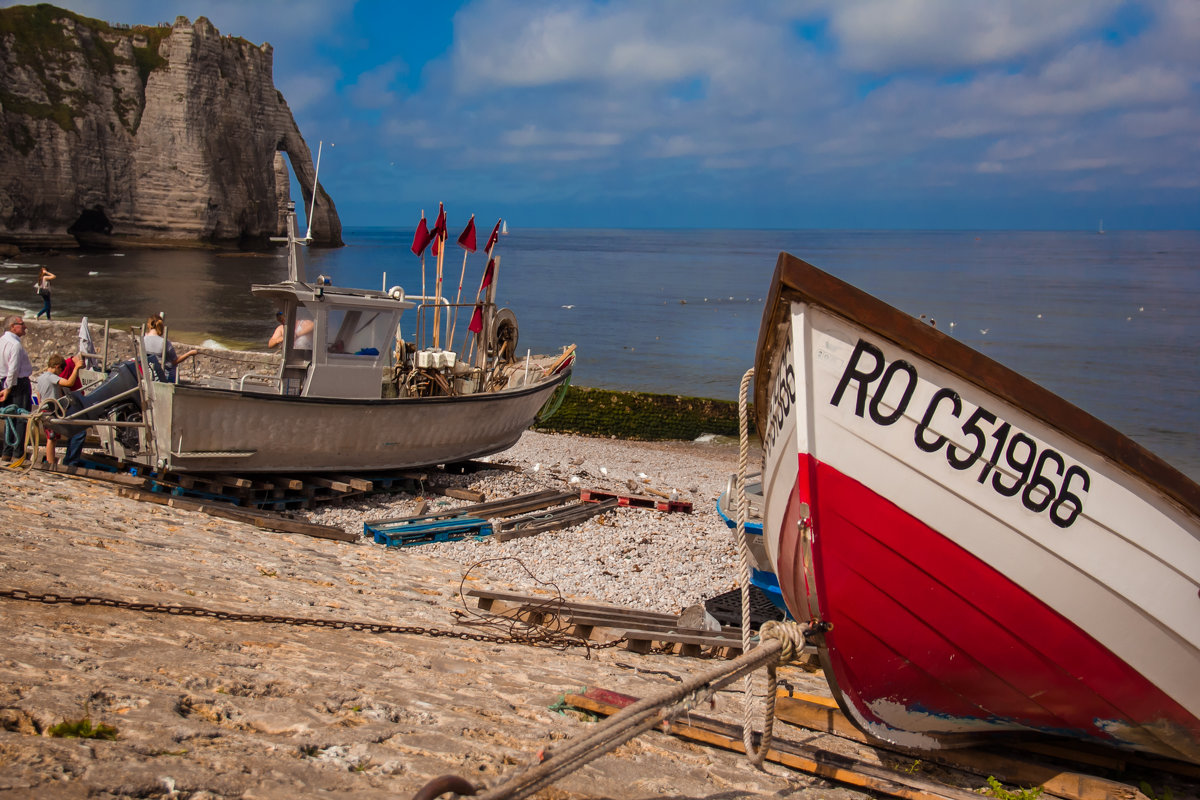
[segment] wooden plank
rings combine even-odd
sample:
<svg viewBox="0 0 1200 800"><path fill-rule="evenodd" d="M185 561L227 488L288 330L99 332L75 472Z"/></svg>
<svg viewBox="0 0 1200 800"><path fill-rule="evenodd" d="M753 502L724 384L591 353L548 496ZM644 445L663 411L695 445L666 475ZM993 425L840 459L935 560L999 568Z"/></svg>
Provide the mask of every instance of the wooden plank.
<svg viewBox="0 0 1200 800"><path fill-rule="evenodd" d="M484 501L486 497L483 492L461 487L428 487L426 491L430 493L473 502L480 503Z"/></svg>
<svg viewBox="0 0 1200 800"><path fill-rule="evenodd" d="M305 488L305 484L300 478L289 476L272 476L271 480L277 487L292 491L300 491Z"/></svg>
<svg viewBox="0 0 1200 800"><path fill-rule="evenodd" d="M478 599L480 608L487 610L497 601L518 605L532 605L543 606L551 604L557 607L580 611L617 612L637 615L642 618L677 620L678 616L660 612L591 603L570 601L550 595L531 595L502 591L495 591L483 589L470 589L464 594Z"/></svg>
<svg viewBox="0 0 1200 800"><path fill-rule="evenodd" d="M336 492L347 493L354 491L354 487L347 483L329 478L322 475L306 475L304 478L305 482L314 486L331 490Z"/></svg>
<svg viewBox="0 0 1200 800"><path fill-rule="evenodd" d="M370 480L350 475L330 474L327 477L333 480L346 484L356 491L372 491L374 488L374 482Z"/></svg>
<svg viewBox="0 0 1200 800"><path fill-rule="evenodd" d="M399 518L368 520L363 523L368 526L380 526L400 522L410 522L424 519L431 520L462 516L492 519L506 517L553 506L578 497L576 492L551 489L453 509L448 509L432 514L422 513L428 501L422 501L415 515Z"/></svg>
<svg viewBox="0 0 1200 800"><path fill-rule="evenodd" d="M76 466L67 466L60 463L52 467L47 464L37 464L32 467L36 469L65 475L90 478L131 487L144 487L149 479L143 476L137 476L124 473L116 473Z"/></svg>
<svg viewBox="0 0 1200 800"><path fill-rule="evenodd" d="M648 652L654 642L680 645L688 650L686 654L694 653L698 656L700 648L722 648L740 653L742 648L742 640L711 633L673 633L662 631L650 631L627 629L619 632L619 637L629 640L629 649L635 652Z"/></svg>
<svg viewBox="0 0 1200 800"><path fill-rule="evenodd" d="M553 512L540 519L517 520L500 526L494 534L499 542L531 536L576 525L592 517L610 510L616 506L617 500L606 500L598 503L579 503Z"/></svg>
<svg viewBox="0 0 1200 800"><path fill-rule="evenodd" d="M831 708L828 700L781 696L776 699L776 718L811 730L828 733L883 749L984 776L992 776L1004 783L1029 787L1041 787L1045 792L1070 800L1133 800L1137 789L1115 781L1024 761L994 751L971 748L945 750L934 753L917 752L895 746L864 734L847 719L836 706ZM1067 750L1062 756L1070 757Z"/></svg>
<svg viewBox="0 0 1200 800"><path fill-rule="evenodd" d="M356 542L361 538L358 534L347 532L339 528L290 519L263 510L236 507L229 504L143 491L122 486L117 492L121 496L144 502L149 502L233 520L276 532L296 533L314 537L347 542Z"/></svg>
<svg viewBox="0 0 1200 800"><path fill-rule="evenodd" d="M818 748L784 741L776 738L765 756L769 761L840 783L906 800L979 800L979 795L966 790L899 773ZM737 752L745 752L740 727L688 713L686 723L677 720L670 723L667 732L678 737L711 745ZM603 715L612 715L619 711L620 707L585 695L567 694L563 700L572 706Z"/></svg>

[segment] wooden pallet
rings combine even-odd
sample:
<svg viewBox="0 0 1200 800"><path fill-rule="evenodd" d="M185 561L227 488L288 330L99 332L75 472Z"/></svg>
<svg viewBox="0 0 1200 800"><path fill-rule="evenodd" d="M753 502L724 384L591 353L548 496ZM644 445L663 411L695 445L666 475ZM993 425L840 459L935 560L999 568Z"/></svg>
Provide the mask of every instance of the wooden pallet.
<svg viewBox="0 0 1200 800"><path fill-rule="evenodd" d="M690 501L663 499L642 495L627 495L596 489L585 489L580 491L580 499L584 502L600 502L606 500L615 499L618 505L624 507L635 507L655 509L662 512L677 513L692 513L694 507Z"/></svg>

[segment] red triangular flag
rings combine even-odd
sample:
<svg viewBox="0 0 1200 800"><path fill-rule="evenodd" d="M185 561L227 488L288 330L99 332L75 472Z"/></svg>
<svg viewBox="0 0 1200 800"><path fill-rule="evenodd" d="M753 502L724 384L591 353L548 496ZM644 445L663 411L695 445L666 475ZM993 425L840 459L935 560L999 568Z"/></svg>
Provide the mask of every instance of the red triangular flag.
<svg viewBox="0 0 1200 800"><path fill-rule="evenodd" d="M490 257L492 248L497 242L502 220L498 220L486 243L484 250Z"/></svg>
<svg viewBox="0 0 1200 800"><path fill-rule="evenodd" d="M483 325L482 318L482 306L477 304L474 309L471 320L468 327L469 331L477 334L481 333Z"/></svg>
<svg viewBox="0 0 1200 800"><path fill-rule="evenodd" d="M435 258L438 256L440 249L440 243L443 238L439 236L435 236L432 241L431 253Z"/></svg>
<svg viewBox="0 0 1200 800"><path fill-rule="evenodd" d="M458 238L458 244L466 250L472 253L476 252L476 233L474 219L474 215L472 215L468 222L466 227Z"/></svg>
<svg viewBox="0 0 1200 800"><path fill-rule="evenodd" d="M441 202L439 202L439 213L432 232L434 238L445 238L446 232L446 214L443 206Z"/></svg>
<svg viewBox="0 0 1200 800"><path fill-rule="evenodd" d="M415 255L421 255L430 242L432 237L428 229L425 217L423 215L415 232L411 249Z"/></svg>
<svg viewBox="0 0 1200 800"><path fill-rule="evenodd" d="M489 260L480 288L481 290L489 286L493 281L495 266L495 258Z"/></svg>

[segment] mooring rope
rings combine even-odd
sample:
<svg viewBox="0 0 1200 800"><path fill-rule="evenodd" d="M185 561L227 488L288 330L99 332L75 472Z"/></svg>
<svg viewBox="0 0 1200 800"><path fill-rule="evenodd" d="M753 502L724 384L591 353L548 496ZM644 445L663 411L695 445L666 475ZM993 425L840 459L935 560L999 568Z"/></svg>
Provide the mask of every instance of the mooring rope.
<svg viewBox="0 0 1200 800"><path fill-rule="evenodd" d="M746 478L749 446L748 425L748 388L756 370L752 368L745 372L740 383L738 408L739 414L739 456L736 480L737 492L737 544L739 556L739 573L743 651L748 653L751 637L751 583L749 545L745 528L748 515L748 503L746 493ZM753 766L761 770L772 739L777 681L777 663L773 662L767 665L763 729L760 746L756 749L753 744L753 719L755 711L755 698L753 692L753 674L747 673L744 679L742 738L747 756Z"/></svg>
<svg viewBox="0 0 1200 800"><path fill-rule="evenodd" d="M529 796L552 783L560 777L579 768L640 734L660 725L664 726L677 716L701 705L723 688L764 665L794 658L803 646L803 626L767 623L762 629L759 646L727 664L686 680L659 693L642 699L601 722L587 735L554 752L539 764L500 785L476 795L481 800L518 800Z"/></svg>

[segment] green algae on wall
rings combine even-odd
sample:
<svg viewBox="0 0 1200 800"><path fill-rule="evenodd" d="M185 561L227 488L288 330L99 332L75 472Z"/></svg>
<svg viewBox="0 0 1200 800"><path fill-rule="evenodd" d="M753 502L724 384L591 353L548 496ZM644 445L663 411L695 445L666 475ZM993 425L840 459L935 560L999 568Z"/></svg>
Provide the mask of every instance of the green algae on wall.
<svg viewBox="0 0 1200 800"><path fill-rule="evenodd" d="M674 440L693 440L706 434L737 437L738 433L738 410L736 402L701 398L633 392L625 392L570 386L560 407L552 417L535 425L533 429L548 432L562 432L645 441ZM751 417L750 432L754 437L754 425Z"/></svg>

